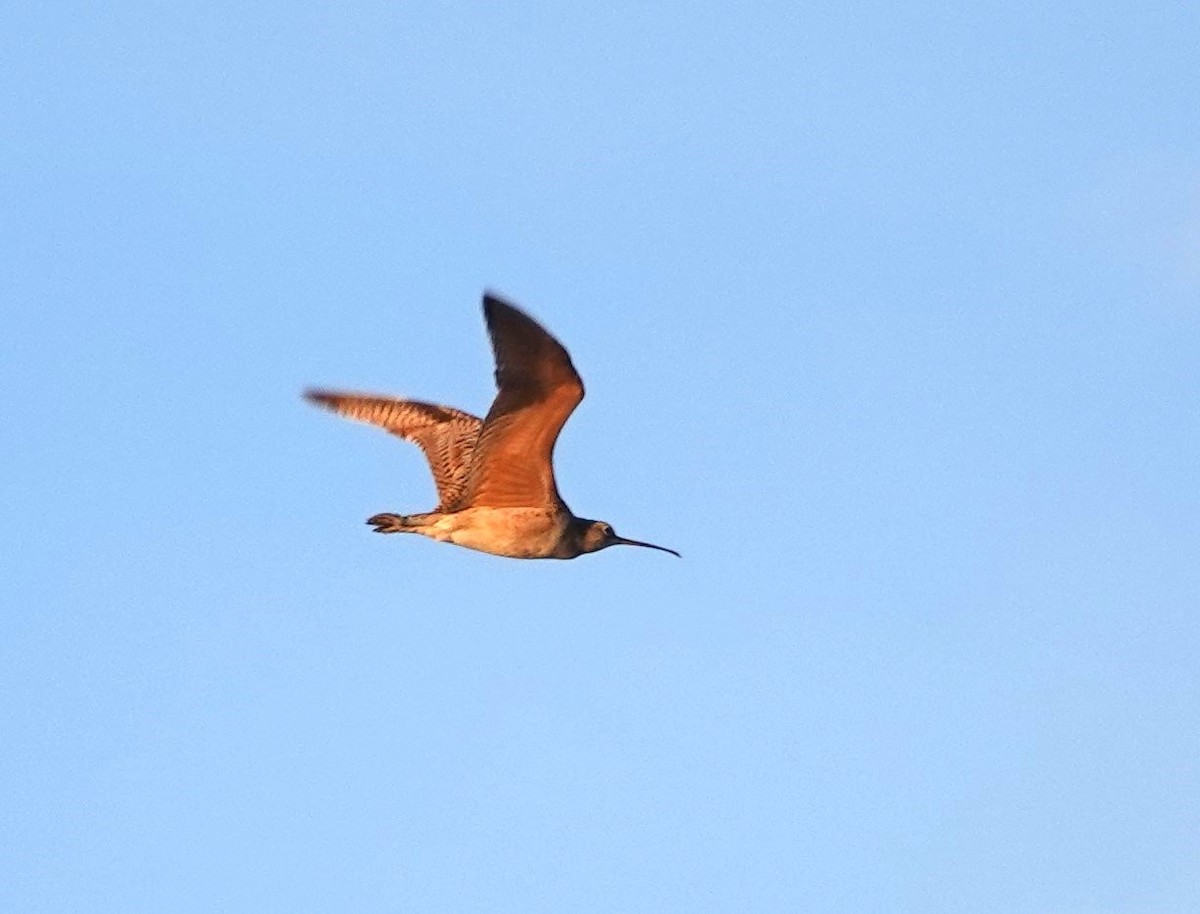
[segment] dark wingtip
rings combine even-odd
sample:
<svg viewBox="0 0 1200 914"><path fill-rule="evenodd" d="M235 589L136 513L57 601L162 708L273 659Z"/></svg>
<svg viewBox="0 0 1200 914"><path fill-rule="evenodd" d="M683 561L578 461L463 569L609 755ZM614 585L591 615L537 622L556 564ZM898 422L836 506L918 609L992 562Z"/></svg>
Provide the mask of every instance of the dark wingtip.
<svg viewBox="0 0 1200 914"><path fill-rule="evenodd" d="M308 402L315 405L328 408L331 404L334 396L328 391L316 388L307 388L302 393L302 398Z"/></svg>
<svg viewBox="0 0 1200 914"><path fill-rule="evenodd" d="M519 310L512 302L493 290L489 289L485 289L483 296L483 308L486 316L490 319L494 310L498 309L503 310Z"/></svg>

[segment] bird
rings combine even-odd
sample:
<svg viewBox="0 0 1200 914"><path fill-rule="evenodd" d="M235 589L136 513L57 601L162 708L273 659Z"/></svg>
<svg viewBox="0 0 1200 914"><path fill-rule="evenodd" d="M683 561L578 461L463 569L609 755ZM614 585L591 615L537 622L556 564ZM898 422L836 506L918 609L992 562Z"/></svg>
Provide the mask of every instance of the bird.
<svg viewBox="0 0 1200 914"><path fill-rule="evenodd" d="M489 291L483 294L482 307L495 359L496 396L484 419L458 409L417 400L316 388L304 391L305 399L344 417L372 424L417 445L427 458L439 499L433 511L415 514L379 513L366 520L379 534L412 533L494 555L523 559L570 559L617 545L636 546L681 555L673 549L619 536L608 522L575 516L559 494L553 468L553 450L563 426L584 397L584 386L564 346L521 308Z"/></svg>

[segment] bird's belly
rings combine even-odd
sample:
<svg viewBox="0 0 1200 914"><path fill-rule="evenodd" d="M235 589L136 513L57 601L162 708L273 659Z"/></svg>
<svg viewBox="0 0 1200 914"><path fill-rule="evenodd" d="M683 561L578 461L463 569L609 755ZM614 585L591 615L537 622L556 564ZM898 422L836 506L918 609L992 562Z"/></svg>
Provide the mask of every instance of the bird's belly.
<svg viewBox="0 0 1200 914"><path fill-rule="evenodd" d="M492 554L520 558L543 558L552 556L564 532L566 519L557 511L538 508L498 508L476 507L442 516L426 534L468 548Z"/></svg>

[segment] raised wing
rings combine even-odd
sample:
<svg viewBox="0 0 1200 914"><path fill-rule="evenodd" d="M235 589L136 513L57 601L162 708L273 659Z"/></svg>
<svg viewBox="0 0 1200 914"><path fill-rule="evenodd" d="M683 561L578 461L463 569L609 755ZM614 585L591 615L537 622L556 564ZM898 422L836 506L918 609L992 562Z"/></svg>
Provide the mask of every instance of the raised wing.
<svg viewBox="0 0 1200 914"><path fill-rule="evenodd" d="M444 510L461 498L474 450L483 424L480 418L452 408L417 401L370 395L322 390L310 390L305 393L306 399L346 417L378 426L419 446L426 456L433 475L439 498L438 510Z"/></svg>
<svg viewBox="0 0 1200 914"><path fill-rule="evenodd" d="M494 295L484 294L483 307L495 356L498 393L487 415L472 460L461 506L535 507L561 504L553 473L552 460L554 446L563 425L584 396L584 387L564 347L527 314Z"/></svg>

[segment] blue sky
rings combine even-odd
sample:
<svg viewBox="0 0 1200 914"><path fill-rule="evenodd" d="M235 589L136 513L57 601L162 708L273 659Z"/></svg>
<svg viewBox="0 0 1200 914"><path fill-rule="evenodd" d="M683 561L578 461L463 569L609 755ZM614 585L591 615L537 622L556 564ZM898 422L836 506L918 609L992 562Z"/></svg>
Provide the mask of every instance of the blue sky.
<svg viewBox="0 0 1200 914"><path fill-rule="evenodd" d="M6 12L0 68L0 382L8 393L0 452L0 784L0 909L26 912L787 911L1180 914L1200 910L1200 410L1200 111L1195 63L1200 13L1192 3L344 4L26 4ZM478 296L488 286L521 302L567 344L590 392L559 441L559 486L573 509L685 555L618 548L570 562L511 562L419 539L371 535L367 515L430 508L433 489L417 449L308 407L297 395L308 384L379 390L485 411L493 389Z"/></svg>

